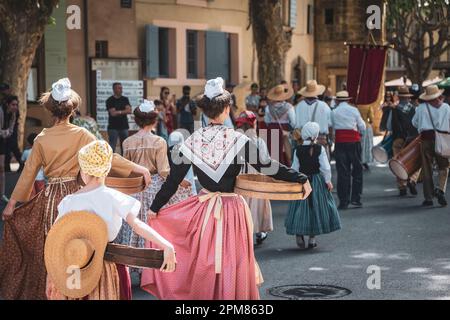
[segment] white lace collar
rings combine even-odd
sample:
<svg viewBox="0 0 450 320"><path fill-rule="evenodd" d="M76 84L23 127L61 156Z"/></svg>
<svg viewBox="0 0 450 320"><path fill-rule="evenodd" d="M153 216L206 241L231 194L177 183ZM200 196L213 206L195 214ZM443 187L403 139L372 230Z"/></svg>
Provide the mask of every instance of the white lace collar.
<svg viewBox="0 0 450 320"><path fill-rule="evenodd" d="M180 149L184 156L213 180L218 183L224 175L230 164L233 164L236 156L250 139L248 137L234 130L223 125L209 125L208 127L199 129L192 134L183 144Z"/></svg>

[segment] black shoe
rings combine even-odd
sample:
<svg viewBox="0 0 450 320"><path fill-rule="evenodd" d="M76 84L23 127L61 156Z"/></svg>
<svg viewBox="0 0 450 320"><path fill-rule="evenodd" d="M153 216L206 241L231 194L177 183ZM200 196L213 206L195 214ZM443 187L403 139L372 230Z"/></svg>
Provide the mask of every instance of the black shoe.
<svg viewBox="0 0 450 320"><path fill-rule="evenodd" d="M422 204L423 207L430 207L434 205L433 201L431 201L425 200Z"/></svg>
<svg viewBox="0 0 450 320"><path fill-rule="evenodd" d="M338 206L338 210L347 210L349 206L348 204L341 204Z"/></svg>
<svg viewBox="0 0 450 320"><path fill-rule="evenodd" d="M408 187L411 194L412 195L417 196L415 195L419 195L418 194L416 186L416 183L414 182L408 182Z"/></svg>
<svg viewBox="0 0 450 320"><path fill-rule="evenodd" d="M404 197L407 196L407 189L400 189L399 194L400 197Z"/></svg>
<svg viewBox="0 0 450 320"><path fill-rule="evenodd" d="M435 195L438 200L438 202L442 207L446 207L448 205L446 199L445 200L445 195L443 191L438 189L435 190Z"/></svg>
<svg viewBox="0 0 450 320"><path fill-rule="evenodd" d="M355 207L359 208L363 207L363 204L359 201L354 201L350 203L352 204L351 205Z"/></svg>
<svg viewBox="0 0 450 320"><path fill-rule="evenodd" d="M256 243L257 245L261 245L264 241L265 240L266 240L268 236L267 233L263 232L262 232L258 234L257 233L256 239Z"/></svg>

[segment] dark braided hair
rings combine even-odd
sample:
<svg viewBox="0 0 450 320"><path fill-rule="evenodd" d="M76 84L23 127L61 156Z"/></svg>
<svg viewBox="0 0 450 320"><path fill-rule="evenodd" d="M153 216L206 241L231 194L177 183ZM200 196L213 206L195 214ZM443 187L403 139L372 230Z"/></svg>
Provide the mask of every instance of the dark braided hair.
<svg viewBox="0 0 450 320"><path fill-rule="evenodd" d="M224 112L225 108L231 106L231 95L228 91L224 91L224 93L218 96L211 99L204 95L197 101L197 105L201 108L203 112L208 118L212 119L216 118Z"/></svg>

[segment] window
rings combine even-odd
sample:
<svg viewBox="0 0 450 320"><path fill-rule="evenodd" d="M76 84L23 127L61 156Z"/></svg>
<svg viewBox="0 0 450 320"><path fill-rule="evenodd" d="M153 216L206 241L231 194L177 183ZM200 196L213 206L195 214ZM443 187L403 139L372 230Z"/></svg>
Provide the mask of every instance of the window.
<svg viewBox="0 0 450 320"><path fill-rule="evenodd" d="M187 78L190 79L194 79L198 78L198 32L193 30L187 30L186 34L187 52Z"/></svg>
<svg viewBox="0 0 450 320"><path fill-rule="evenodd" d="M176 30L172 28L167 28L150 25L146 25L146 76L149 78L176 78L176 55L177 51L176 44Z"/></svg>
<svg viewBox="0 0 450 320"><path fill-rule="evenodd" d="M122 0L120 1L121 5L121 8L132 8L132 0Z"/></svg>
<svg viewBox="0 0 450 320"><path fill-rule="evenodd" d="M333 25L334 23L334 10L331 8L327 9L325 9L325 24L328 25Z"/></svg>
<svg viewBox="0 0 450 320"><path fill-rule="evenodd" d="M95 44L95 57L98 58L107 58L108 56L108 41L96 41Z"/></svg>
<svg viewBox="0 0 450 320"><path fill-rule="evenodd" d="M159 76L162 77L168 78L169 76L169 32L168 28L159 28L159 33L158 37L159 41L158 45L159 51Z"/></svg>
<svg viewBox="0 0 450 320"><path fill-rule="evenodd" d="M314 30L314 21L313 17L314 17L313 7L312 5L308 5L307 8L307 34L313 34Z"/></svg>

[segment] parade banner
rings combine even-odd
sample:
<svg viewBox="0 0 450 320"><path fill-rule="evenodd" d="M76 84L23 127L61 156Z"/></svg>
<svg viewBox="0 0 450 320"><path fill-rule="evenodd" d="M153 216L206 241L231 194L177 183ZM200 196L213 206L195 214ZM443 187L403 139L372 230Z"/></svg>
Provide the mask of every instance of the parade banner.
<svg viewBox="0 0 450 320"><path fill-rule="evenodd" d="M384 46L362 45L349 45L349 59L347 81L347 88L351 97L354 97L354 101L361 113L367 114L367 110L372 110L374 117L373 129L375 134L379 134L379 125L381 118L381 112L379 108L383 100L384 94L384 84L386 60L388 47Z"/></svg>

